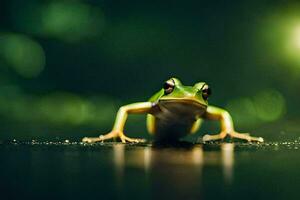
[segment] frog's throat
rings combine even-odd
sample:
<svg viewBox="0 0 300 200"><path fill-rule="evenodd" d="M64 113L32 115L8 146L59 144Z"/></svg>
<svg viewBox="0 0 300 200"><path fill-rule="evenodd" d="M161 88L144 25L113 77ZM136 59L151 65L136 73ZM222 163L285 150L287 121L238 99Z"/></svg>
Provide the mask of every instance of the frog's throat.
<svg viewBox="0 0 300 200"><path fill-rule="evenodd" d="M176 103L191 104L203 109L206 109L207 108L207 104L202 104L204 103L198 100L199 99L191 98L163 98L165 99L160 99L159 102L172 103Z"/></svg>

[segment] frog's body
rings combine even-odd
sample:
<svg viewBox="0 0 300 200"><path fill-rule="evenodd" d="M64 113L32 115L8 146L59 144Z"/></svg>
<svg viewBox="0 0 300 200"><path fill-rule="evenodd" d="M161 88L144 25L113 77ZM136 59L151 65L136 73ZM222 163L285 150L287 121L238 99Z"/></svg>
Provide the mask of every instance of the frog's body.
<svg viewBox="0 0 300 200"><path fill-rule="evenodd" d="M110 133L94 138L84 138L83 142L95 142L118 137L124 142L139 142L144 140L130 138L124 135L123 130L128 113L147 113L147 128L149 133L153 134L156 140L173 141L185 136L190 133L194 133L199 129L202 119L220 120L222 130L220 134L214 135L206 135L203 137L203 141L208 141L222 139L229 135L229 136L250 141L264 142L262 138L251 137L247 134L241 134L234 131L232 120L228 112L220 108L208 105L207 99L211 92L207 84L203 82L196 83L194 86L184 86L177 78L172 78L164 83L164 88L155 94L146 102L130 104L126 106L121 107L117 115L115 124L113 129Z"/></svg>
<svg viewBox="0 0 300 200"><path fill-rule="evenodd" d="M165 95L164 89L160 90L160 91L148 100L153 103L155 109L153 109L152 113L147 115L147 126L148 132L154 135L155 139L160 140L175 140L186 135L186 134L197 131L191 129L198 124L201 125L196 121L201 119L202 115L204 114L207 108L207 104L202 98L199 93L199 89L189 86L184 86L181 84L174 89L173 94L169 96ZM193 129L198 129L197 127ZM178 79L177 82L179 84Z"/></svg>
<svg viewBox="0 0 300 200"><path fill-rule="evenodd" d="M154 135L155 139L160 140L175 140L186 135L187 134L193 132L192 129L197 120L201 120L200 118L205 112L206 108L196 104L191 104L188 102L179 103L169 102L158 102L156 106L158 107L156 112L147 115L147 126L148 132Z"/></svg>

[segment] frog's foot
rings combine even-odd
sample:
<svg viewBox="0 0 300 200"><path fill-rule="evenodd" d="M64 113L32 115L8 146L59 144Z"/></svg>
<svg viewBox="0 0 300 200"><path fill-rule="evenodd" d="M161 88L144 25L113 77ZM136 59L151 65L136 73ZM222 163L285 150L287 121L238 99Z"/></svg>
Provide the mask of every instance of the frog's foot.
<svg viewBox="0 0 300 200"><path fill-rule="evenodd" d="M142 143L147 141L145 139L137 138L130 138L124 135L123 135L119 137L123 144L124 143L128 142L135 143Z"/></svg>
<svg viewBox="0 0 300 200"><path fill-rule="evenodd" d="M100 137L86 137L82 139L82 142L90 143L101 142L105 140L113 139L115 138L119 138L122 142L123 143L130 142L134 143L138 143L145 142L145 140L143 139L134 138L130 138L124 135L124 133L120 131L111 131L110 133L103 135L98 136Z"/></svg>
<svg viewBox="0 0 300 200"><path fill-rule="evenodd" d="M230 137L239 139L243 140L247 140L249 142L264 142L264 139L261 137L253 137L249 135L251 134L245 133L240 133L233 131L234 132L230 133L229 134Z"/></svg>
<svg viewBox="0 0 300 200"><path fill-rule="evenodd" d="M222 132L219 134L212 135L208 135L208 134L203 136L202 141L205 142L219 140L221 140L225 138L227 134L226 132Z"/></svg>
<svg viewBox="0 0 300 200"><path fill-rule="evenodd" d="M247 140L249 142L264 142L264 139L261 137L253 137L251 136L247 133L239 133L234 131L229 133L225 132L221 132L220 134L212 135L206 135L202 138L203 142L213 141L217 140L221 140L225 138L228 134L231 138L235 138L243 140Z"/></svg>

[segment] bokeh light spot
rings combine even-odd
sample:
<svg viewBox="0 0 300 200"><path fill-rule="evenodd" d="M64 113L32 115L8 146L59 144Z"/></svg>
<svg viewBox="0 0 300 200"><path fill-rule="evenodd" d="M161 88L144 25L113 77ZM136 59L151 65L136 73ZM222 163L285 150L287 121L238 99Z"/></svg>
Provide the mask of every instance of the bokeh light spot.
<svg viewBox="0 0 300 200"><path fill-rule="evenodd" d="M292 40L294 41L295 47L296 49L300 50L300 24L294 28L292 36ZM300 52L299 50L299 54L300 56Z"/></svg>
<svg viewBox="0 0 300 200"><path fill-rule="evenodd" d="M44 68L45 64L45 54L43 49L40 44L26 36L22 35L14 34L0 34L0 52L1 56L9 66L13 68L18 74L24 77L29 78L35 77L39 75Z"/></svg>
<svg viewBox="0 0 300 200"><path fill-rule="evenodd" d="M262 120L263 121L269 122L274 121L280 118L283 114L285 110L285 101L283 97L278 91L269 89L271 90L266 90L260 93L254 97L254 103L257 113L258 118Z"/></svg>
<svg viewBox="0 0 300 200"><path fill-rule="evenodd" d="M262 37L264 45L263 48L265 48L262 54L265 58L270 58L266 62L271 63L268 65L274 67L275 63L282 68L275 69L277 70L282 70L283 66L285 71L289 72L291 76L298 76L299 78L300 72L300 14L299 12L300 6L299 2L294 5L292 5L272 11L263 21L263 26L261 29L263 33Z"/></svg>
<svg viewBox="0 0 300 200"><path fill-rule="evenodd" d="M88 5L79 3L57 2L53 2L48 5L42 8L41 21L42 34L47 36L59 38L70 42L77 41L87 37L96 36L100 34L104 26L104 16L100 9L95 7L92 7Z"/></svg>
<svg viewBox="0 0 300 200"><path fill-rule="evenodd" d="M37 109L39 110L40 117L46 121L54 124L69 125L78 125L87 124L94 125L105 124L109 122L113 115L116 109L115 105L111 100L106 102L104 98L99 98L99 104L97 104L93 101L82 98L74 94L63 92L59 92L61 93L56 93L45 96L40 99L37 105Z"/></svg>
<svg viewBox="0 0 300 200"><path fill-rule="evenodd" d="M251 127L257 125L258 121L256 115L256 109L254 104L250 98L237 98L239 99L234 99L230 101L226 107L227 110L229 111L233 118L236 125L242 127Z"/></svg>
<svg viewBox="0 0 300 200"><path fill-rule="evenodd" d="M241 127L253 127L267 122L271 122L277 120L282 117L286 109L286 106L284 98L278 91L272 89L268 89L258 93L258 94L251 98L241 98L235 99L230 101L226 107L229 112L231 113L236 124Z"/></svg>

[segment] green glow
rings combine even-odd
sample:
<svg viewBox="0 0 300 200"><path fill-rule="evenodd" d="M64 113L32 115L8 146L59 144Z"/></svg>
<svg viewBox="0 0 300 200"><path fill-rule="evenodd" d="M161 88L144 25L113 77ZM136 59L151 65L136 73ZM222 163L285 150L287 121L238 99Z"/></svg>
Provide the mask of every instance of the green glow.
<svg viewBox="0 0 300 200"><path fill-rule="evenodd" d="M236 125L240 127L251 127L256 125L260 122L257 119L255 106L253 102L250 98L239 98L237 99L231 100L226 107L226 110L228 110L232 116Z"/></svg>
<svg viewBox="0 0 300 200"><path fill-rule="evenodd" d="M296 62L300 67L300 17L299 20L295 21L292 25L290 25L288 32L288 37L286 45L286 54L287 58L291 60Z"/></svg>
<svg viewBox="0 0 300 200"><path fill-rule="evenodd" d="M237 125L243 127L252 127L267 122L271 122L277 120L282 117L286 109L286 106L284 98L278 91L269 89L258 93L258 94L251 98L242 98L231 100L226 107L227 109L232 115Z"/></svg>
<svg viewBox="0 0 300 200"><path fill-rule="evenodd" d="M295 49L299 50L299 55L300 53L300 23L299 21L299 25L296 26L293 31L292 35L292 39Z"/></svg>
<svg viewBox="0 0 300 200"><path fill-rule="evenodd" d="M262 29L264 33L263 34L264 45L266 48L265 56L271 58L282 66L288 66L288 69L292 69L292 73L296 72L298 73L300 69L300 11L300 3L292 6L288 6L279 10L272 11L270 15L263 20L263 25Z"/></svg>
<svg viewBox="0 0 300 200"><path fill-rule="evenodd" d="M38 104L38 108L40 111L42 118L44 118L48 120L53 123L57 124L58 123L73 124L75 125L84 122L87 116L86 110L88 105L80 98L74 95L66 94L51 94L53 95L46 96L41 99Z"/></svg>
<svg viewBox="0 0 300 200"><path fill-rule="evenodd" d="M254 97L254 102L253 100L256 109L257 115L257 117L263 121L269 122L274 121L280 118L283 114L285 110L285 102L283 97L278 91L274 90L267 90L260 93Z"/></svg>
<svg viewBox="0 0 300 200"><path fill-rule="evenodd" d="M84 4L72 2L73 3L63 2L53 2L48 5L44 7L40 7L43 11L41 15L41 31L43 35L49 36L61 39L72 42L75 41L80 40L84 38L93 36L97 36L101 33L104 26L104 17L102 12L97 8Z"/></svg>
<svg viewBox="0 0 300 200"><path fill-rule="evenodd" d="M82 124L97 125L102 124L111 123L110 119L112 119L115 112L116 108L112 100L105 100L105 98L101 97L98 98L97 102L91 100L85 99L79 96L73 94L61 92L62 93L56 93L42 97L38 102L36 106L39 112L41 119L43 119L47 122L64 125L64 124L73 125L84 125Z"/></svg>
<svg viewBox="0 0 300 200"><path fill-rule="evenodd" d="M111 98L99 96L100 97L84 98L74 94L64 92L54 93L40 97L24 94L18 86L11 86L4 86L0 87L0 115L6 118L21 122L30 122L36 124L41 124L65 126L76 126L80 125L97 126L102 126L111 125L112 121L117 110L117 107L115 103Z"/></svg>
<svg viewBox="0 0 300 200"><path fill-rule="evenodd" d="M0 54L5 61L11 67L20 75L27 78L30 78L38 76L44 68L45 64L45 54L43 49L40 44L26 36L22 35L12 34L1 34L0 37L1 44L0 49Z"/></svg>

